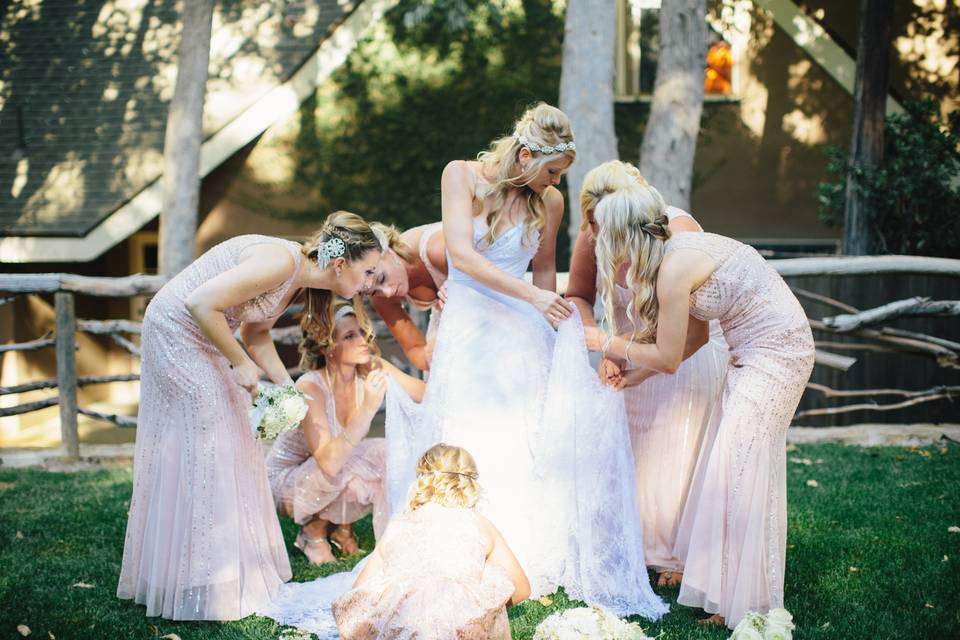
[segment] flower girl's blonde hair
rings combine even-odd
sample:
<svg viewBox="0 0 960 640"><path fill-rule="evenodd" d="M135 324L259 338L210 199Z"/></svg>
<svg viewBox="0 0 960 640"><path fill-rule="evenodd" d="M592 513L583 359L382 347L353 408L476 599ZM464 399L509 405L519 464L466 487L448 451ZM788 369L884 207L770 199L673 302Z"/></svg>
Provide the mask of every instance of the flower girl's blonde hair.
<svg viewBox="0 0 960 640"><path fill-rule="evenodd" d="M471 454L461 447L439 443L427 450L419 459L416 466L416 481L411 494L409 505L412 511L430 502L434 502L446 507L474 508L480 498L480 489L476 464Z"/></svg>

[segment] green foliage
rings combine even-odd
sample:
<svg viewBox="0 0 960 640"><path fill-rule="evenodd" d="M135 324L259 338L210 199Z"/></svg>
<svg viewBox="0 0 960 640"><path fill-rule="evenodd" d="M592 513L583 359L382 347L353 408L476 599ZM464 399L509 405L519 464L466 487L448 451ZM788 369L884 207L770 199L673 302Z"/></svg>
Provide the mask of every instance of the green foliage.
<svg viewBox="0 0 960 640"><path fill-rule="evenodd" d="M855 170L848 166L847 151L833 145L827 149L829 180L817 186L818 214L822 222L831 226L843 226L846 181L850 175L869 203L869 213L881 245L870 249L879 253L908 254L950 257L960 256L960 161L960 111L954 111L945 122L939 119L937 103L930 100L909 105L907 114L889 116L885 125L883 166L878 170Z"/></svg>
<svg viewBox="0 0 960 640"><path fill-rule="evenodd" d="M960 505L954 495L960 479L960 446L941 447L909 448L872 448L832 445L803 446L788 454L788 541L785 606L795 614L797 640L871 640L894 637L901 640L960 637L960 585L956 579L960 557L960 534L948 530L960 524ZM115 597L132 483L130 468L63 473L0 468L0 638L18 637L17 624L29 626L32 638L82 639L95 638L157 638L173 632L185 640L276 639L283 629L269 619L253 616L229 623L180 622L144 617L145 608ZM699 625L700 612L676 604L677 590L665 593L672 610L657 623L639 620L649 636L664 640L727 639L727 630ZM543 602L529 601L509 610L514 639L529 640L537 624L555 610L581 605L560 593ZM289 518L280 519L296 581L303 581L351 568L359 558L355 555L332 565L314 568L292 544L297 528ZM368 516L355 527L361 546L369 551L374 541Z"/></svg>
<svg viewBox="0 0 960 640"><path fill-rule="evenodd" d="M348 57L344 65L301 106L299 131L294 148L298 185L309 185L307 201L323 210L346 209L406 228L440 219L439 182L443 167L451 160L473 158L495 138L511 131L513 122L526 107L541 100L555 104L558 98L563 27L563 9L550 0L511 2L480 0L401 0ZM309 211L287 211L287 216L317 218L313 205Z"/></svg>

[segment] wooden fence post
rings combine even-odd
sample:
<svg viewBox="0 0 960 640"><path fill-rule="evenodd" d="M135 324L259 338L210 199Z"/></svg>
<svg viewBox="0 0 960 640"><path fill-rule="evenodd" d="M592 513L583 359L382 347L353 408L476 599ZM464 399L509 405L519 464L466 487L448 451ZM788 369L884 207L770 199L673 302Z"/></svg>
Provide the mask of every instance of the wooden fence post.
<svg viewBox="0 0 960 640"><path fill-rule="evenodd" d="M55 292L56 333L56 358L62 445L67 458L79 459L77 383L75 351L76 347L76 326L74 294L69 292Z"/></svg>

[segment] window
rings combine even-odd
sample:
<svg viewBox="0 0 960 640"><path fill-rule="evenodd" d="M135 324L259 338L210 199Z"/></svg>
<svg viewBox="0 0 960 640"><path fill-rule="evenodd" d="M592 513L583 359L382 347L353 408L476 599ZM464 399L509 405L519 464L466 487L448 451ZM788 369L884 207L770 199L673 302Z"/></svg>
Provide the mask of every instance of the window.
<svg viewBox="0 0 960 640"><path fill-rule="evenodd" d="M616 54L615 67L615 91L618 101L640 101L649 100L653 92L658 56L661 0L617 0ZM706 101L720 101L735 100L737 95L739 70L737 63L742 42L741 29L725 29L720 21L709 19L708 49L704 54L704 84ZM735 22L742 22L744 16L736 15Z"/></svg>
<svg viewBox="0 0 960 640"><path fill-rule="evenodd" d="M131 274L142 273L152 275L158 273L158 233L154 231L141 231L130 237L128 242L129 252L129 265ZM146 307L152 296L142 295L130 297L130 319L142 322Z"/></svg>

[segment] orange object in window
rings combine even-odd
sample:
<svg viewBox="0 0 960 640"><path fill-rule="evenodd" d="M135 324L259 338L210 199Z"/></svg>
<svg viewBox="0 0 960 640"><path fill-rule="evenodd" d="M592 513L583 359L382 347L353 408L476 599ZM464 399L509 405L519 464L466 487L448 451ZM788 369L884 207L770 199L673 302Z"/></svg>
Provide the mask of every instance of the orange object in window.
<svg viewBox="0 0 960 640"><path fill-rule="evenodd" d="M733 62L731 48L726 42L720 41L711 46L706 57L707 65L704 84L704 90L706 94L723 95L730 95L732 88L732 66Z"/></svg>

